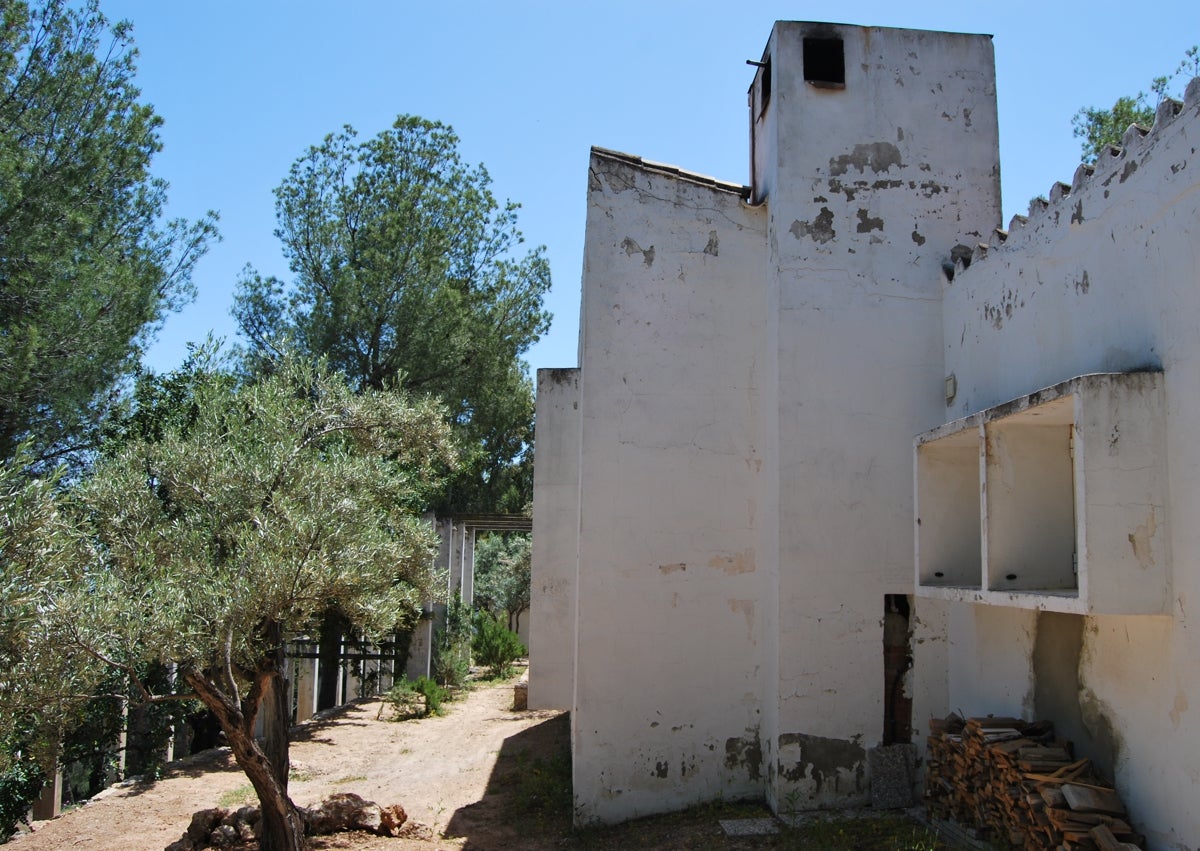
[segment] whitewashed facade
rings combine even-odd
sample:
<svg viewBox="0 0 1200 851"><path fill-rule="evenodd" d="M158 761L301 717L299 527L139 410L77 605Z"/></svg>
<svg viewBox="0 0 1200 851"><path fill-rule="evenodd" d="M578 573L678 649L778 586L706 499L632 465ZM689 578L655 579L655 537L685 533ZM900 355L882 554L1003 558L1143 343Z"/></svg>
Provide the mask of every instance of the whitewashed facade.
<svg viewBox="0 0 1200 851"><path fill-rule="evenodd" d="M1200 734L1187 709L1200 699L1200 645L1188 626L1187 597L1200 602L1195 524L1170 522L1200 497L1200 456L1190 433L1200 421L1198 86L1181 108L1164 107L1151 134L1131 133L1125 153L1109 157L1001 236L994 68L990 37L784 21L775 25L750 92L751 186L743 187L611 151L594 150L590 163L579 368L539 375L530 705L571 708L577 820L614 821L723 796L818 808L882 802L883 767L922 740L927 719L956 709L1053 718L1108 768L1157 849L1193 847L1200 839L1200 818L1186 804L1200 789Z"/></svg>

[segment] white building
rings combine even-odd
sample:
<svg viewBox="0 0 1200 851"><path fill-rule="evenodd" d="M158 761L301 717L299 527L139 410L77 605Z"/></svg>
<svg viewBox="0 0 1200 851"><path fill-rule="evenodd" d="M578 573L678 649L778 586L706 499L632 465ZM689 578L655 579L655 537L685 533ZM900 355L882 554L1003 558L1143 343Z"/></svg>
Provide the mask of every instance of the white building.
<svg viewBox="0 0 1200 851"><path fill-rule="evenodd" d="M1200 730L1187 708L1200 702L1200 640L1189 627L1188 596L1200 606L1200 526L1188 522L1200 497L1200 444L1190 438L1200 419L1200 85L1193 83L1184 107L1164 106L1152 133L1127 135L1127 148L1052 190L1050 202L1001 230L993 49L988 36L780 21L775 25L750 92L751 186L745 188L611 151L594 150L590 163L579 368L539 373L530 705L571 708L578 821L614 821L719 797L766 797L774 806L831 807L893 800L929 718L955 710L1053 718L1083 752L1108 768L1154 848L1194 847L1200 840Z"/></svg>

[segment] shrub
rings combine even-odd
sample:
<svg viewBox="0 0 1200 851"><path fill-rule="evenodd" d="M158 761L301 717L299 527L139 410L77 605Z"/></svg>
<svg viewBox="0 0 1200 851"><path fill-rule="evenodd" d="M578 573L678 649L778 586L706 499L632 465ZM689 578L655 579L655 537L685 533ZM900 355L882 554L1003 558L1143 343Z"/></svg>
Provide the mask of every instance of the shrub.
<svg viewBox="0 0 1200 851"><path fill-rule="evenodd" d="M450 699L450 692L439 685L435 680L422 675L414 682L403 678L397 681L384 696L385 700L392 705L397 718L407 718L415 716L425 717L431 714L440 714L441 704Z"/></svg>
<svg viewBox="0 0 1200 851"><path fill-rule="evenodd" d="M19 824L26 823L27 812L40 793L45 781L45 776L38 764L27 755L16 755L0 772L0 844L4 843L13 833ZM4 744L11 746L11 741Z"/></svg>
<svg viewBox="0 0 1200 851"><path fill-rule="evenodd" d="M465 687L470 672L471 658L471 621L468 608L462 601L457 590L447 605L444 627L438 628L434 642L434 653L432 663L434 678L443 686L454 688Z"/></svg>
<svg viewBox="0 0 1200 851"><path fill-rule="evenodd" d="M480 611L474 615L474 635L472 646L475 657L479 664L487 667L492 677L503 677L511 675L513 662L525 654L526 650L515 633L509 630L499 617L486 612Z"/></svg>
<svg viewBox="0 0 1200 851"><path fill-rule="evenodd" d="M415 691L425 698L425 715L440 714L442 703L450 699L450 692L441 686L434 680L425 676L420 676L414 684Z"/></svg>
<svg viewBox="0 0 1200 851"><path fill-rule="evenodd" d="M418 706L421 696L416 692L414 683L405 678L401 678L394 683L391 689L383 695L383 701L392 707L395 718L407 718L424 713Z"/></svg>

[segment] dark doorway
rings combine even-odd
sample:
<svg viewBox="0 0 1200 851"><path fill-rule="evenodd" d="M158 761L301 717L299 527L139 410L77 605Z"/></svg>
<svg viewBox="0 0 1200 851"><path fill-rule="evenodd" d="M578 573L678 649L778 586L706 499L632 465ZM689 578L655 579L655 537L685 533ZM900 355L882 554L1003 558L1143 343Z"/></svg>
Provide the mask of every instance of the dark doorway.
<svg viewBox="0 0 1200 851"><path fill-rule="evenodd" d="M883 626L884 672L884 721L883 744L887 745L912 742L912 700L906 685L907 675L913 664L911 641L910 616L910 600L908 596L899 594L887 594L885 598L885 608Z"/></svg>

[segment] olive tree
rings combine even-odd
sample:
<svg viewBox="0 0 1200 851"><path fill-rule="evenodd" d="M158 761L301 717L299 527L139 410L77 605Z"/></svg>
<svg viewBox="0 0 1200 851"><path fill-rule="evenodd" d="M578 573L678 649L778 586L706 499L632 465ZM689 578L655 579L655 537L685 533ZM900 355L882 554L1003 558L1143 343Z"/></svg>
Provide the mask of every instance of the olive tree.
<svg viewBox="0 0 1200 851"><path fill-rule="evenodd" d="M443 410L436 404L385 391L355 392L334 372L286 358L272 375L242 386L199 356L160 398L174 400L175 416L159 417L152 440L132 434L97 461L91 474L60 499L79 532L72 539L90 551L69 576L40 596L35 618L86 679L115 670L128 675L146 703L198 698L212 711L263 806L263 849L300 849L304 825L288 794L287 735L257 742L253 734L260 712L286 713L283 671L285 642L290 635L313 628L322 613L335 609L368 635L379 635L416 620L422 601L434 595L432 529L417 513L454 459ZM157 694L137 676L146 662L173 664L179 690ZM34 559L30 571L54 579L53 559Z"/></svg>

